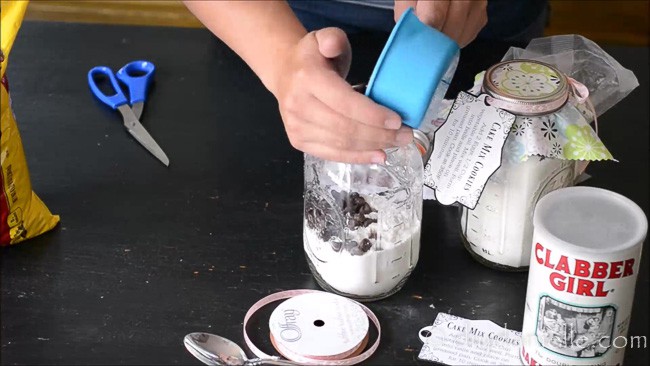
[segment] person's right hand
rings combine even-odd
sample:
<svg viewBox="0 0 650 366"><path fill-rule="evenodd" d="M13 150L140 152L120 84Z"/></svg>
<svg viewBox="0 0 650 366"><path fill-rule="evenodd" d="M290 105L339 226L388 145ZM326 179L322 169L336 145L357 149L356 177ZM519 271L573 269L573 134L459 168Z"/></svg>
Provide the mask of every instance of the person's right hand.
<svg viewBox="0 0 650 366"><path fill-rule="evenodd" d="M486 25L488 20L487 11L487 0L438 0L434 1L426 0L403 0L394 2L394 9L395 21L397 22L403 13L410 7L414 8L415 13L422 22L441 31L458 43L461 48L464 47L476 38L481 29Z"/></svg>
<svg viewBox="0 0 650 366"><path fill-rule="evenodd" d="M345 33L337 28L325 28L308 34L298 42L285 59L277 61L282 63L272 91L277 99L287 135L293 147L306 153L328 160L352 163L384 163L386 158L384 148L407 145L413 140L412 129L401 125L401 118L397 113L374 102L364 95L356 91L344 80L349 70L351 59L351 48Z"/></svg>

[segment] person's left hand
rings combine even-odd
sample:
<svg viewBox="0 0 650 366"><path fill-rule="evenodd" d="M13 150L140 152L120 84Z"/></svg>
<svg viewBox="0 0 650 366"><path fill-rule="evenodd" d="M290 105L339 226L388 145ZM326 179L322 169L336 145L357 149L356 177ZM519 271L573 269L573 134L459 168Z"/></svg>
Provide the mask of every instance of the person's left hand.
<svg viewBox="0 0 650 366"><path fill-rule="evenodd" d="M399 20L401 16L409 7L413 7L418 18L424 23L439 30L451 38L458 43L460 47L464 47L476 38L481 29L487 24L487 0L399 0L395 0L394 11L395 21Z"/></svg>

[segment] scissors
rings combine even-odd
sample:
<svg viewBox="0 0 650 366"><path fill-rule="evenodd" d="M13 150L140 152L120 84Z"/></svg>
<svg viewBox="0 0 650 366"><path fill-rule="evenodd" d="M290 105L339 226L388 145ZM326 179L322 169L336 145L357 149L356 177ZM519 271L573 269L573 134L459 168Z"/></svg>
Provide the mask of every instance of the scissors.
<svg viewBox="0 0 650 366"><path fill-rule="evenodd" d="M124 125L128 132L144 147L164 164L169 167L169 160L164 152L142 125L139 120L143 109L147 91L152 81L155 70L154 64L147 61L134 61L127 64L119 70L115 75L110 68L103 66L98 66L91 69L88 73L88 83L93 94L101 101L113 109L120 112L123 118ZM99 75L108 78L115 92L113 95L107 95L99 89L95 80ZM127 86L129 92L130 100L128 100L119 85L117 79L118 79Z"/></svg>

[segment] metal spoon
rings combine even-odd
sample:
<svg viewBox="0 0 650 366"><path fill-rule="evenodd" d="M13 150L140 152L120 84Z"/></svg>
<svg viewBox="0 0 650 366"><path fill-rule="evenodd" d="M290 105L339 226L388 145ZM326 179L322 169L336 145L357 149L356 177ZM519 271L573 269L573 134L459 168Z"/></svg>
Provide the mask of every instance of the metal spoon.
<svg viewBox="0 0 650 366"><path fill-rule="evenodd" d="M301 365L298 363L278 358L262 359L258 358L248 359L243 350L235 343L225 338L213 334L196 332L188 334L184 338L184 344L187 350L200 361L207 365L248 366L268 365L289 366Z"/></svg>

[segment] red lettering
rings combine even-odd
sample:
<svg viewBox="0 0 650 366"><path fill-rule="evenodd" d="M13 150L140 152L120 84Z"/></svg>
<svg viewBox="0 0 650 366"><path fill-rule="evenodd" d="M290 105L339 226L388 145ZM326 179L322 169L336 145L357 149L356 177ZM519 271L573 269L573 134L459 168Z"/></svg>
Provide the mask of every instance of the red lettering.
<svg viewBox="0 0 650 366"><path fill-rule="evenodd" d="M594 265L594 269L592 274L592 278L593 278L599 279L606 278L607 274L608 263L604 262L595 262Z"/></svg>
<svg viewBox="0 0 650 366"><path fill-rule="evenodd" d="M604 289L604 285L605 281L597 281L596 284L596 291L595 296L598 297L606 297L609 291L605 291Z"/></svg>
<svg viewBox="0 0 650 366"><path fill-rule="evenodd" d="M562 271L568 274L571 274L570 271L567 257L563 255L560 259L558 263L555 268L558 271Z"/></svg>
<svg viewBox="0 0 650 366"><path fill-rule="evenodd" d="M575 279L574 277L568 277L568 283L566 287L566 291L569 293L574 293L573 291L574 287L574 283Z"/></svg>
<svg viewBox="0 0 650 366"><path fill-rule="evenodd" d="M576 294L578 295L587 296L593 296L592 289L593 291L594 284L592 281L581 279L578 280L578 285Z"/></svg>
<svg viewBox="0 0 650 366"><path fill-rule="evenodd" d="M552 269L554 268L554 265L550 263L551 250L547 249L545 252L545 257L544 266L545 266Z"/></svg>
<svg viewBox="0 0 650 366"><path fill-rule="evenodd" d="M590 274L589 269L590 266L588 261L587 261L576 259L576 265L574 273L576 276L583 277L589 277Z"/></svg>
<svg viewBox="0 0 650 366"><path fill-rule="evenodd" d="M617 262L612 262L611 264L609 277L610 279L619 278L621 277L620 268L623 264L622 260Z"/></svg>
<svg viewBox="0 0 650 366"><path fill-rule="evenodd" d="M633 258L625 261L625 264L623 273L622 277L626 277L631 275L634 273L633 268L633 266L635 261Z"/></svg>
<svg viewBox="0 0 650 366"><path fill-rule="evenodd" d="M522 347L522 354L523 358L525 361L525 363L531 366L535 366L539 364L536 361L536 360L529 356L528 352L526 351L524 347Z"/></svg>
<svg viewBox="0 0 650 366"><path fill-rule="evenodd" d="M566 277L559 273L555 272L552 272L549 277L551 284L553 288L559 291L564 291L565 289L565 284L564 280Z"/></svg>
<svg viewBox="0 0 650 366"><path fill-rule="evenodd" d="M542 258L540 257L538 252L544 250L543 246L539 243L536 243L535 248L535 253L536 259L539 264L543 264L544 263Z"/></svg>
<svg viewBox="0 0 650 366"><path fill-rule="evenodd" d="M523 357L526 363L530 362L529 361L529 356L528 352L525 351L525 349L522 350Z"/></svg>
<svg viewBox="0 0 650 366"><path fill-rule="evenodd" d="M526 364L529 364L529 355L527 351L522 346L522 353L524 360Z"/></svg>

